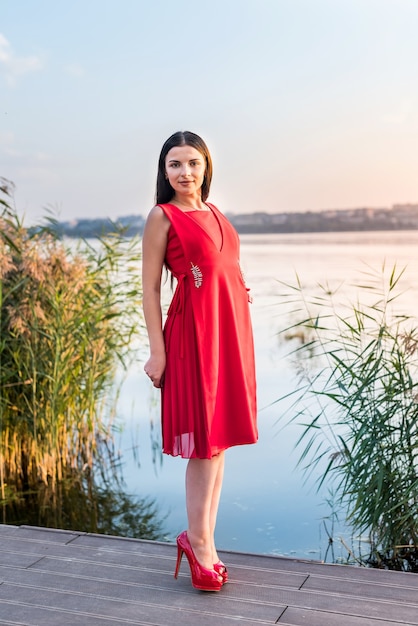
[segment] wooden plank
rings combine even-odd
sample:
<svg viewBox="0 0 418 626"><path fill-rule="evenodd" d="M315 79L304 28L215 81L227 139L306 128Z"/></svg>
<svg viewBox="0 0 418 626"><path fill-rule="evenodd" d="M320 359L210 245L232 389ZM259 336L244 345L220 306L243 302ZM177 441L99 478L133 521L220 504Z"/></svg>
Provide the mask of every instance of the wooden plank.
<svg viewBox="0 0 418 626"><path fill-rule="evenodd" d="M2 609L9 607L10 617L14 608L32 606L38 609L49 609L52 617L47 621L43 622L43 626L56 626L61 623L61 613L70 613L78 616L82 615L86 617L119 619L121 623L144 624L158 624L162 626L171 626L178 623L179 609L167 606L161 607L157 605L141 603L133 601L119 600L72 592L48 590L48 593L40 594L39 588L4 583L0 588L0 605ZM203 610L192 610L185 606L181 611L181 624L185 626L211 626L215 623L221 626L230 626L237 623L237 617L223 614L214 602L213 611ZM240 616L239 623L248 626L259 624L274 624L276 620L249 619ZM0 615L4 620L4 616L0 608Z"/></svg>
<svg viewBox="0 0 418 626"><path fill-rule="evenodd" d="M45 541L49 543L67 543L79 537L81 533L58 529L50 529L26 526L15 526L1 525L0 523L0 535L11 536L17 536L22 539L29 539L37 541Z"/></svg>
<svg viewBox="0 0 418 626"><path fill-rule="evenodd" d="M123 581L95 579L75 575L71 576L55 572L52 574L35 571L31 569L23 571L9 568L6 573L8 582L38 588L41 595L51 590L73 592L100 597L148 603L157 606L162 612L166 607L175 608L180 611L184 608L197 611L206 610L213 611L213 605L225 615L234 615L243 619L265 620L269 623L274 623L286 606L272 605L262 605L244 600L231 600L223 594L205 594L192 589L188 577L184 575L178 584L173 584L171 590L164 586L156 587L149 585L141 584L141 580L131 583ZM5 576L0 566L0 576Z"/></svg>
<svg viewBox="0 0 418 626"><path fill-rule="evenodd" d="M125 538L101 535L85 534L77 537L73 542L79 546L94 548L102 548L108 550L116 550L122 552L126 552L139 551L143 553L154 554L165 554L168 549L175 549L174 544L165 542L151 541L129 538Z"/></svg>
<svg viewBox="0 0 418 626"><path fill-rule="evenodd" d="M412 604L416 606L418 612L418 595L417 591L414 587L396 586L387 583L381 584L376 584L375 582L365 581L341 580L336 578L326 577L328 578L312 575L306 581L303 586L304 590L323 592L327 593L329 592L365 598L381 599L386 601L391 600L397 603L404 602Z"/></svg>
<svg viewBox="0 0 418 626"><path fill-rule="evenodd" d="M273 572L280 570L297 573L316 574L330 578L334 578L371 581L382 582L386 582L392 585L406 586L418 589L418 574L414 574L408 573L353 566L334 564L326 564L315 561L307 561L267 555L257 555L242 553L224 553L225 559L229 565L238 568L247 568L250 561L251 567L257 570L269 572Z"/></svg>
<svg viewBox="0 0 418 626"><path fill-rule="evenodd" d="M418 625L418 613L417 606L400 602L381 600L377 600L366 598L360 598L353 596L343 596L332 592L327 593L307 592L303 590L296 592L288 590L284 591L278 590L276 600L279 604L285 604L289 607L293 607L308 610L328 612L334 614L344 615L379 620L377 619L397 622L398 620L411 626Z"/></svg>
<svg viewBox="0 0 418 626"><path fill-rule="evenodd" d="M404 626L408 623L404 621L390 621L379 619L360 617L356 617L338 614L331 612L316 611L292 607L288 607L277 623L282 626L374 626Z"/></svg>
<svg viewBox="0 0 418 626"><path fill-rule="evenodd" d="M52 558L72 559L81 561L130 566L154 569L158 571L164 570L173 574L175 566L175 555L174 550L170 550L167 555L162 555L143 554L139 552L127 553L123 553L98 549L88 549L76 546L72 544L66 545L58 545L44 544L39 542L31 543L17 539L13 540L8 539L7 543L0 542L0 564L2 561L3 555L12 554L20 555L29 557L31 555L39 559L48 556ZM294 577L295 581L303 581L305 578L297 574Z"/></svg>
<svg viewBox="0 0 418 626"><path fill-rule="evenodd" d="M36 563L41 558L37 555L14 553L5 552L0 552L0 564L4 566L11 566L25 568L30 566Z"/></svg>
<svg viewBox="0 0 418 626"><path fill-rule="evenodd" d="M0 524L0 535L4 533L5 534L11 533L19 529L21 527L14 525L4 524Z"/></svg>
<svg viewBox="0 0 418 626"><path fill-rule="evenodd" d="M120 626L123 624L133 624L143 626L151 626L137 621L135 622L118 619L112 619L108 617L98 617L90 615L77 614L72 611L67 612L63 611L58 611L31 605L17 605L13 602L9 603L0 602L0 623L9 626L110 626Z"/></svg>

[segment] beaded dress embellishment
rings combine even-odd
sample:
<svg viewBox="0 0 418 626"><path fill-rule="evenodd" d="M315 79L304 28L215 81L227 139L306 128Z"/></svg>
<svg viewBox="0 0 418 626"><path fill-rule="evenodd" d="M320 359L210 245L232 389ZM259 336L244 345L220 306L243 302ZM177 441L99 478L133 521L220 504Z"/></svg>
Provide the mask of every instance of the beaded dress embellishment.
<svg viewBox="0 0 418 626"><path fill-rule="evenodd" d="M203 280L203 275L198 265L196 265L191 262L191 271L193 275L194 279L194 283L196 288L200 288L202 284Z"/></svg>

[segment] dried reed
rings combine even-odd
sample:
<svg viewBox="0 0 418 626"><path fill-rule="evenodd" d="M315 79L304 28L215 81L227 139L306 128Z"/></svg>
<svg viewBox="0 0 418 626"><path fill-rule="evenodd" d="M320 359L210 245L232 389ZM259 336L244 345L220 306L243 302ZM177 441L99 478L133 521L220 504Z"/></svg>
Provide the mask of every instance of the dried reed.
<svg viewBox="0 0 418 626"><path fill-rule="evenodd" d="M139 245L136 239L127 240L117 233L93 245L85 242L73 250L54 236L51 224L37 229L26 229L18 217L13 204L13 185L0 178L0 474L1 498L4 504L8 494L33 490L41 484L47 485L54 491L64 478L89 472L97 462L103 463L112 440L112 422L117 394L116 375L120 367L125 368L133 356L134 339L141 331L141 289L139 275Z"/></svg>

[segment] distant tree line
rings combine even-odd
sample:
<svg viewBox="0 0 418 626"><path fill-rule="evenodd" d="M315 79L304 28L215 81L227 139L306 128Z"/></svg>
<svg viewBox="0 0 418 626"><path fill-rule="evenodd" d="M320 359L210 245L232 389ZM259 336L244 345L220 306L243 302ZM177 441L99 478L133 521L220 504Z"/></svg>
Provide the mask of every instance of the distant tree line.
<svg viewBox="0 0 418 626"><path fill-rule="evenodd" d="M273 213L259 212L248 214L228 214L228 217L240 234L328 232L361 231L405 230L418 230L418 204L405 204L395 205L391 208L365 208L318 211ZM110 233L117 232L128 237L142 234L146 218L140 215L128 215L112 220L108 218L86 218L54 223L54 228L58 235L77 238L94 238L103 236Z"/></svg>

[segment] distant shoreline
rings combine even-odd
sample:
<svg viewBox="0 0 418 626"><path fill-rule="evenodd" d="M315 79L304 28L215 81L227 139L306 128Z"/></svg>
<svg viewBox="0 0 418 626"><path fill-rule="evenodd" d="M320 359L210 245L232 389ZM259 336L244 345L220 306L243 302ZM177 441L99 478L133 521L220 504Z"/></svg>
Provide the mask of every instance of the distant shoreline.
<svg viewBox="0 0 418 626"><path fill-rule="evenodd" d="M394 231L418 230L418 204L397 204L390 208L366 208L329 210L316 212L310 211L302 213L277 213L257 212L249 214L227 214L228 218L232 223L239 234L282 234L305 233L346 232ZM118 231L128 237L142 234L146 218L140 215L127 215L113 221L108 218L86 218L63 222L55 222L54 229L59 236L79 238L95 238Z"/></svg>

